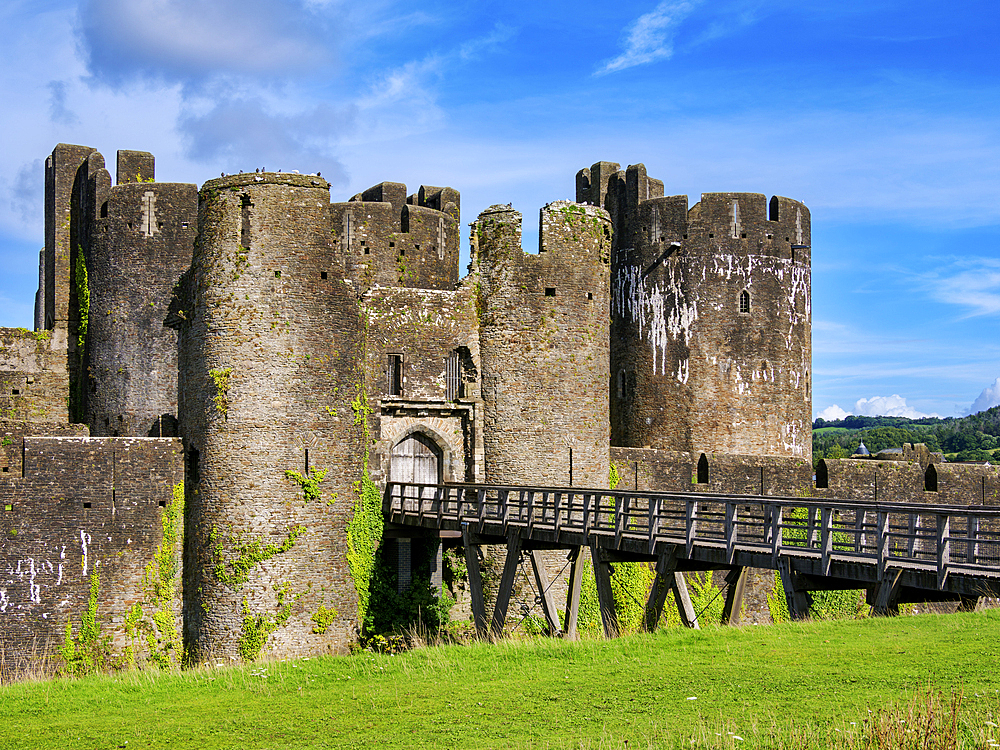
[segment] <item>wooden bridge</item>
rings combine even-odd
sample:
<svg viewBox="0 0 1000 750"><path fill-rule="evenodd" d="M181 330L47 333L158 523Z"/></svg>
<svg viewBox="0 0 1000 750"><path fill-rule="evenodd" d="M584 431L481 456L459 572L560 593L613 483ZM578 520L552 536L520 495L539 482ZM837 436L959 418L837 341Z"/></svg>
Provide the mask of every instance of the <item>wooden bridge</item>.
<svg viewBox="0 0 1000 750"><path fill-rule="evenodd" d="M475 623L481 636L501 634L520 559L529 557L550 633L575 638L583 565L582 547L590 549L605 634L613 638L619 631L611 585L611 564L628 561L656 562L656 578L646 608L646 627L654 628L671 591L683 622L690 627L699 627L682 574L686 571L727 570L724 622L737 625L748 568L778 569L792 619L808 615L810 590L864 589L875 614L896 614L900 603L957 600L969 609L982 597L1000 597L1000 508L985 506L955 506L816 500L802 498L691 493L667 493L468 484L388 484L383 501L387 527L394 536L460 536L465 551ZM539 550L566 549L572 562L567 593L565 630L560 622ZM478 546L498 544L507 546L505 564L492 617L487 621Z"/></svg>

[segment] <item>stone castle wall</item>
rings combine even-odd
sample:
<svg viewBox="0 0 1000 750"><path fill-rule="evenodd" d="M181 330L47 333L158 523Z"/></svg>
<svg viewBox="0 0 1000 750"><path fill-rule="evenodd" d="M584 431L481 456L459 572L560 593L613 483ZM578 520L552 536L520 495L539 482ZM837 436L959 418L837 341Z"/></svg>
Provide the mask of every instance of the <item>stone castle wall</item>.
<svg viewBox="0 0 1000 750"><path fill-rule="evenodd" d="M620 172L616 163L601 162L577 175L577 199L607 207L615 228L612 258L611 415L613 445L672 450L800 457L811 457L810 225L808 209L800 203L776 196L768 203L763 194L707 193L688 211L686 196L664 197L662 182L649 178L641 163Z"/></svg>
<svg viewBox="0 0 1000 750"><path fill-rule="evenodd" d="M3 659L6 673L21 671L33 659L52 652L64 643L66 623L72 621L75 635L79 635L81 613L88 608L94 574L98 574L97 610L105 635L112 637L118 652L130 644L123 626L126 615L138 604L145 614L135 622L154 631L154 642L179 659L180 638L156 628L150 615L162 609L178 635L181 612L180 583L178 571L181 551L179 544L164 551L164 516L182 494L183 458L180 439L108 439L73 436L35 436L31 432L78 433L77 427L4 422L0 424L3 447L1 462L11 470L0 475L0 629L3 634ZM161 565L177 596L156 597L150 575L161 576ZM143 639L136 639L135 647L142 648Z"/></svg>
<svg viewBox="0 0 1000 750"><path fill-rule="evenodd" d="M561 201L542 208L539 254L525 254L521 247L521 215L508 206L494 206L481 213L473 229L473 246L479 277L477 300L480 330L482 396L485 410L483 429L485 481L491 483L607 487L609 432L606 394L608 379L608 314L610 223L603 209Z"/></svg>
<svg viewBox="0 0 1000 750"><path fill-rule="evenodd" d="M210 180L200 191L199 234L181 316L181 430L187 446L189 482L185 568L186 642L198 657L253 657L253 623L262 618L282 622L271 637L256 646L278 656L312 653L343 646L355 637L357 597L348 572L346 527L354 506L354 482L361 478L363 448L352 402L362 396L362 327L359 309L336 258L328 222L329 185L319 177L267 173ZM319 496L310 498L288 472L316 480ZM321 609L337 611L337 618L319 633L313 618Z"/></svg>
<svg viewBox="0 0 1000 750"><path fill-rule="evenodd" d="M538 254L521 249L521 215L508 206L492 206L474 224L471 276L458 279L460 196L453 188L381 183L342 203L330 203L329 185L317 175L258 173L233 175L196 187L154 183L154 157L142 151L118 151L115 186L100 154L89 147L58 145L46 165L46 236L36 317L45 332L0 331L0 417L29 421L5 426L0 478L17 531L0 548L21 617L0 621L21 639L59 634L34 596L30 559L58 571L51 550L83 543L109 576L100 604L121 633L126 609L145 600L142 560L154 555L181 467L178 441L82 438L68 420L87 418L93 435L183 435L185 452L184 638L194 658L282 657L342 649L358 636L358 596L350 575L347 526L357 506L356 485L365 468L380 487L393 476L394 451L416 434L441 456L440 480L606 488L612 464L624 489L829 497L995 503L1000 489L996 470L904 460L825 462L814 487L811 463L810 217L805 205L788 199L745 193L708 193L691 209L685 196L670 196L642 167L600 162L577 175L577 201L552 203L541 210ZM756 571L748 595L749 621L761 621L774 576ZM56 624L85 606L90 578L79 572ZM558 600L564 595L565 553L544 554ZM388 555L403 571L408 545L390 538ZM90 305L79 280L80 260L86 262ZM49 496L60 498L47 517L40 510Z"/></svg>
<svg viewBox="0 0 1000 750"><path fill-rule="evenodd" d="M60 347L51 332L4 328L0 332L0 420L67 423L68 419L67 397L69 386L65 345Z"/></svg>
<svg viewBox="0 0 1000 750"><path fill-rule="evenodd" d="M194 185L135 182L135 175L142 175L142 164L131 165L119 155L119 172L125 169L133 181L111 187L96 208L87 261L91 297L86 358L89 381L86 397L87 420L94 435L177 436L177 332L164 324L177 280L189 266L197 228L198 190Z"/></svg>

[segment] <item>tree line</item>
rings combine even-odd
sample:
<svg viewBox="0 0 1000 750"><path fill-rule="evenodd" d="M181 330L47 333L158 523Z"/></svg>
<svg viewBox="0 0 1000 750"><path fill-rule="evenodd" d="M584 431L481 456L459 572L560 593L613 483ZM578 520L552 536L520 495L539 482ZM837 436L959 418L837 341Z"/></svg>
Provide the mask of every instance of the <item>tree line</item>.
<svg viewBox="0 0 1000 750"><path fill-rule="evenodd" d="M961 461L985 461L994 459L993 451L1000 449L1000 405L979 413L960 418L924 418L913 420L902 417L872 417L851 415L839 420L828 421L818 417L813 424L813 452L814 464L823 458L844 458L852 455L862 441L872 454L890 448L901 448L904 443L925 443L931 451L954 455L950 460Z"/></svg>

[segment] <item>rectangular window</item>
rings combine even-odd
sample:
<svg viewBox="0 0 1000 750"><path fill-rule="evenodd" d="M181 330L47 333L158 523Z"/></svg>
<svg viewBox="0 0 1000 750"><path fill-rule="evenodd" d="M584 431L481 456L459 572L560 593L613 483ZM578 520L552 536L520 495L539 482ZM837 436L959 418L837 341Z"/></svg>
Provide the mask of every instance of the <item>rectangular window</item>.
<svg viewBox="0 0 1000 750"><path fill-rule="evenodd" d="M453 351L446 360L446 400L452 401L462 396L459 355L457 351Z"/></svg>
<svg viewBox="0 0 1000 750"><path fill-rule="evenodd" d="M403 356L400 354L389 354L387 366L387 387L388 395L393 396L403 396Z"/></svg>

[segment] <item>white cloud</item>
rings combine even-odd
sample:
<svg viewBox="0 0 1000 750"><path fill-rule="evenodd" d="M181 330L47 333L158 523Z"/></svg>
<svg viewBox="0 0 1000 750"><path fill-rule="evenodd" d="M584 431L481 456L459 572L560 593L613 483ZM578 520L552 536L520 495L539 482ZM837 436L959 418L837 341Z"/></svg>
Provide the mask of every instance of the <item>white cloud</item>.
<svg viewBox="0 0 1000 750"><path fill-rule="evenodd" d="M864 398L858 400L855 404L853 410L849 412L834 404L817 413L817 417L829 421L841 420L850 415L861 416L895 416L916 419L941 416L935 413L927 414L921 413L906 404L906 399L898 395L886 396L876 396L868 399ZM997 383L1000 389L1000 378Z"/></svg>
<svg viewBox="0 0 1000 750"><path fill-rule="evenodd" d="M817 414L817 417L829 421L833 421L840 420L848 416L848 412L845 411L837 405L835 404L828 407Z"/></svg>
<svg viewBox="0 0 1000 750"><path fill-rule="evenodd" d="M189 81L220 73L240 73L267 75L309 70L327 61L329 40L322 33L326 25L322 16L298 3L273 0L89 0L81 5L79 16L79 36L91 73L109 83L116 84L136 76L151 76L171 80Z"/></svg>
<svg viewBox="0 0 1000 750"><path fill-rule="evenodd" d="M894 393L891 397L877 396L867 399L863 398L858 400L855 405L853 414L860 416L895 416L916 419L928 417L938 417L938 414L924 414L906 404L906 399Z"/></svg>
<svg viewBox="0 0 1000 750"><path fill-rule="evenodd" d="M1000 378L997 378L994 383L986 387L972 404L968 413L973 414L986 410L994 406L1000 405Z"/></svg>
<svg viewBox="0 0 1000 750"><path fill-rule="evenodd" d="M673 42L677 27L698 5L698 1L684 0L664 0L652 11L641 16L629 27L624 52L604 65L596 74L605 74L671 57L673 53Z"/></svg>
<svg viewBox="0 0 1000 750"><path fill-rule="evenodd" d="M985 257L971 257L960 259L927 276L926 289L931 296L939 301L964 307L969 310L968 316L989 315L1000 313L1000 259Z"/></svg>
<svg viewBox="0 0 1000 750"><path fill-rule="evenodd" d="M343 184L347 179L342 163L334 155L338 138L353 126L354 108L349 106L339 109L322 103L302 113L278 114L269 103L257 98L217 100L211 109L201 114L182 118L178 127L186 138L188 157L203 163L224 165L225 172L250 171L257 168L288 171L295 169L310 173L321 171L332 184ZM283 101L281 109L288 110L288 103Z"/></svg>

